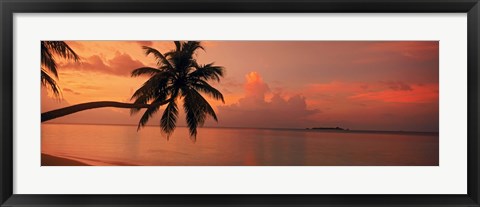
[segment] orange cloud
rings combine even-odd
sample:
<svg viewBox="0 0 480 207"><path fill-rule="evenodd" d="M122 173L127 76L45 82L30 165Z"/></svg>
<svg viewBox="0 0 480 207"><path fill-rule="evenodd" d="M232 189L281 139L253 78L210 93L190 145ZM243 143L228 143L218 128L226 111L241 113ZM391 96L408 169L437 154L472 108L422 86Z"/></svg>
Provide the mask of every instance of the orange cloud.
<svg viewBox="0 0 480 207"><path fill-rule="evenodd" d="M153 42L151 41L137 41L135 42L141 46L152 46L153 44Z"/></svg>
<svg viewBox="0 0 480 207"><path fill-rule="evenodd" d="M81 93L80 93L68 88L63 88L62 91L65 92L71 93L77 95L81 95Z"/></svg>
<svg viewBox="0 0 480 207"><path fill-rule="evenodd" d="M270 88L268 86L263 80L261 76L256 72L250 72L245 76L246 80L246 82L244 86L245 92L246 97L250 97L254 99L254 100L258 100L263 101L266 93L270 92Z"/></svg>
<svg viewBox="0 0 480 207"><path fill-rule="evenodd" d="M244 97L240 98L238 102L230 105L218 107L219 111L220 126L241 127L277 128L282 127L290 128L295 127L309 127L311 124L307 117L313 114L321 112L315 109L308 109L306 102L306 97L298 94L289 97L283 96L277 93L271 95L270 99L266 100L267 95L271 92L267 83L264 82L263 79L258 72L249 72L245 77L245 82L244 86L245 92Z"/></svg>

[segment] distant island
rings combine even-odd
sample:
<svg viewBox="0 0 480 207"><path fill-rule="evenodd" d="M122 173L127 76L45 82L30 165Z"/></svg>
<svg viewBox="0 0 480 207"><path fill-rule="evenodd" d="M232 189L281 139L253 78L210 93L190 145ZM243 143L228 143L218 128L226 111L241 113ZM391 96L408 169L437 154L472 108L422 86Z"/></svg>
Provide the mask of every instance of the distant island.
<svg viewBox="0 0 480 207"><path fill-rule="evenodd" d="M338 130L345 131L343 130L348 130L350 129L346 129L336 126L338 127L320 127L306 128L308 130Z"/></svg>
<svg viewBox="0 0 480 207"><path fill-rule="evenodd" d="M324 130L325 131L335 132L348 133L377 133L396 134L409 134L424 135L439 134L439 132L431 132L411 131L405 131L401 130L395 131L375 130L359 130L353 129L355 130L351 130L348 128L343 128L336 126L338 127L319 127L305 128L305 130L320 131Z"/></svg>

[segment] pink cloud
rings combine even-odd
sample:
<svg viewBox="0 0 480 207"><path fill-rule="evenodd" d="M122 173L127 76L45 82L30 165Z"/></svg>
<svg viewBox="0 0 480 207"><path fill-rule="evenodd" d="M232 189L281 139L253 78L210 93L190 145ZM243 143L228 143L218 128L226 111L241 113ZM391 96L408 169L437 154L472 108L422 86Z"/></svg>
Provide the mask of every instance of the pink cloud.
<svg viewBox="0 0 480 207"><path fill-rule="evenodd" d="M395 91L401 90L404 91L411 91L412 89L412 87L410 85L400 81L383 81L385 82L381 82L386 85L391 89Z"/></svg>
<svg viewBox="0 0 480 207"><path fill-rule="evenodd" d="M388 102L404 102L402 103L433 102L438 101L438 83L426 84L411 84L400 81L380 81L371 83L361 82L351 82L333 81L328 83L316 84L311 84L306 87L305 92L311 97L315 98L336 97L341 99L345 99L345 101L353 101L348 99L365 100L372 100Z"/></svg>
<svg viewBox="0 0 480 207"><path fill-rule="evenodd" d="M304 90L308 98L307 102L310 107L322 109L322 113L314 115L310 118L323 126L339 126L354 129L373 129L396 130L427 131L438 131L438 83L433 83L415 84L392 80L394 81L360 82L335 81L319 84L309 84Z"/></svg>
<svg viewBox="0 0 480 207"><path fill-rule="evenodd" d="M390 102L403 103L433 103L438 102L438 84L430 84L428 85L420 85L408 86L408 88L400 88L400 89L396 87L391 90L386 90L371 92L361 93L348 97L353 100L374 101Z"/></svg>
<svg viewBox="0 0 480 207"><path fill-rule="evenodd" d="M399 55L413 59L420 60L425 60L438 59L438 55L439 41L409 41L405 42L401 41L392 41L390 42L380 42L370 45L367 49L368 51L385 53L386 52L395 53Z"/></svg>
<svg viewBox="0 0 480 207"><path fill-rule="evenodd" d="M60 66L62 70L78 70L96 72L101 73L105 73L115 75L130 76L131 71L137 68L145 66L142 62L132 59L129 55L125 53L119 53L118 51L112 59L104 59L98 55L94 55L83 59L81 63L68 62Z"/></svg>

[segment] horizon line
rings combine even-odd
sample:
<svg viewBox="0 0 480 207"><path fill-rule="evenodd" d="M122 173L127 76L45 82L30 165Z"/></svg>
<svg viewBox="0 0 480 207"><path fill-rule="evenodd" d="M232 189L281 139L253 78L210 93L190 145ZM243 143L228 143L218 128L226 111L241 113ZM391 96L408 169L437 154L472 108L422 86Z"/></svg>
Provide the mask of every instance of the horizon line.
<svg viewBox="0 0 480 207"><path fill-rule="evenodd" d="M439 133L439 131L417 131L397 130L387 130L365 129L354 129L346 128L349 130L339 130L331 129L333 130L325 129L312 129L315 127L293 128L285 128L263 127L243 127L221 126L217 127L208 126L198 127L200 128L216 128L223 129L227 128L234 129L258 129L281 130L307 130L314 131L345 132L384 132L407 133ZM120 124L98 123L54 123L49 122L40 124L52 124L75 125L95 125L116 126L139 126L136 124ZM147 126L159 127L161 125L144 125ZM176 126L178 127L182 127L187 128L187 126Z"/></svg>

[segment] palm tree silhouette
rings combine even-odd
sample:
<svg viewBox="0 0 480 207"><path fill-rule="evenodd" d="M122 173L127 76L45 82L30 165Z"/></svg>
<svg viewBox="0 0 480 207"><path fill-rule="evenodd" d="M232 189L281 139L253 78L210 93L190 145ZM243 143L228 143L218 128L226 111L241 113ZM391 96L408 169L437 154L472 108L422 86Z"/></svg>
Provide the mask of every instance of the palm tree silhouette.
<svg viewBox="0 0 480 207"><path fill-rule="evenodd" d="M204 49L198 41L193 41L183 42L175 41L175 49L164 54L153 48L149 47L143 47L147 56L152 53L157 61L158 68L144 67L136 69L132 72L132 76L149 75L150 77L132 96L135 104L144 104L151 102L154 106L147 109L141 118L138 125L138 129L144 126L152 115L157 112L160 106L155 104L167 101L168 104L163 113L160 122L161 129L169 137L175 128L178 114L178 106L177 102L182 101L187 123L191 137L195 139L197 132L197 126L202 126L206 119L207 115L211 116L215 121L218 121L215 112L212 107L200 93L206 94L217 100L224 101L222 93L210 85L207 81L220 81L220 77L224 75L223 67L213 65L213 63L202 65L198 64L193 56L198 49ZM137 113L140 109L134 108L130 112Z"/></svg>
<svg viewBox="0 0 480 207"><path fill-rule="evenodd" d="M57 98L60 94L59 87L55 79L58 79L57 65L56 61L54 57L56 55L63 58L77 62L80 60L80 57L76 54L74 50L69 47L64 41L41 41L41 82L44 87L48 87L54 94ZM56 78L53 78L50 74L51 74Z"/></svg>
<svg viewBox="0 0 480 207"><path fill-rule="evenodd" d="M110 107L131 108L131 113L134 114L139 112L141 108L147 108L140 120L137 129L138 130L146 124L151 116L157 112L162 105L168 104L163 113L160 122L161 130L169 137L175 129L178 115L178 106L177 102L182 101L187 123L192 140L196 141L197 127L203 125L208 115L218 122L216 114L212 107L200 93L206 94L217 100L224 101L222 93L210 85L208 81L215 81L219 82L224 73L224 68L211 63L203 65L198 64L194 56L197 50L204 49L199 41L185 41L187 42L174 41L175 49L163 54L154 48L143 46L146 56L152 54L156 60L157 64L157 68L149 67L144 67L133 70L131 74L134 77L142 75L149 75L150 77L140 88L136 90L132 96L133 103L124 103L108 101L90 102L71 106L43 113L42 114L42 122L73 113L84 110L103 107Z"/></svg>

